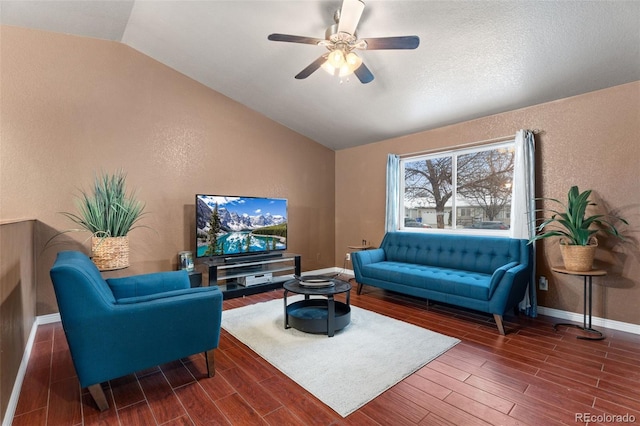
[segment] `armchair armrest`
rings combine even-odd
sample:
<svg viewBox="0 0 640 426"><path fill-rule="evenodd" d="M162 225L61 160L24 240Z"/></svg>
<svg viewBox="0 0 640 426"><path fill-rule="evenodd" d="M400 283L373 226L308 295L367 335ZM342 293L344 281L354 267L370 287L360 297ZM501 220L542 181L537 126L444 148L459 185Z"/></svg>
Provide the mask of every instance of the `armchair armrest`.
<svg viewBox="0 0 640 426"><path fill-rule="evenodd" d="M117 299L116 304L119 305L133 304L169 298L173 298L179 296L186 295L194 293L204 293L212 291L212 287L200 287L196 288L192 288L176 290L131 297Z"/></svg>
<svg viewBox="0 0 640 426"><path fill-rule="evenodd" d="M190 283L187 271L182 270L180 271L171 271L152 273L119 278L109 278L106 281L116 300L127 298L143 296L159 293L190 288Z"/></svg>

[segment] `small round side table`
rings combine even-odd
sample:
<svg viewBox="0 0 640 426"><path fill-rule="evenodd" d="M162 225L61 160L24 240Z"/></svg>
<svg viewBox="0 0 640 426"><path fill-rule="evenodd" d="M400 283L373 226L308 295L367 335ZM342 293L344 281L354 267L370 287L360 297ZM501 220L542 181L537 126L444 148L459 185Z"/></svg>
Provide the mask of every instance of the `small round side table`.
<svg viewBox="0 0 640 426"><path fill-rule="evenodd" d="M554 331L559 326L575 327L596 335L594 336L586 336L578 335L576 338L586 340L602 340L606 337L599 331L592 328L592 278L595 276L603 276L607 274L605 270L594 269L590 271L570 271L563 268L555 267L551 267L552 271L563 274L583 277L583 289L584 293L583 312L583 326L569 323L558 323L554 325ZM587 307L588 309L588 324L587 321ZM587 298L588 300L588 307L587 304Z"/></svg>

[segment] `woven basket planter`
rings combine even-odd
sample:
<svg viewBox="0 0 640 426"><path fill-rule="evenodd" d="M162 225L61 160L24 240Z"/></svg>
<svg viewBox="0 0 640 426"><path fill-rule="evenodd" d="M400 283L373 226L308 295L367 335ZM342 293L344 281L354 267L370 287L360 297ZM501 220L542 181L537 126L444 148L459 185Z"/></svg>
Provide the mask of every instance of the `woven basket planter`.
<svg viewBox="0 0 640 426"><path fill-rule="evenodd" d="M129 243L128 236L116 237L100 237L92 236L92 259L100 271L121 269L129 267Z"/></svg>
<svg viewBox="0 0 640 426"><path fill-rule="evenodd" d="M589 245L585 246L577 245L571 245L565 244L560 240L560 249L564 264L566 270L570 271L579 272L591 271L593 268L593 263L595 258L595 254L598 244L596 239L592 238Z"/></svg>

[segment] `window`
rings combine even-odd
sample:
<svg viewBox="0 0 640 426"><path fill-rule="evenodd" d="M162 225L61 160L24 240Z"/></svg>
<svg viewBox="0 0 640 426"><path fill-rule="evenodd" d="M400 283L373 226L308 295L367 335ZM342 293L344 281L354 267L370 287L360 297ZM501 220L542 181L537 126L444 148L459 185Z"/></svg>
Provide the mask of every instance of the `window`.
<svg viewBox="0 0 640 426"><path fill-rule="evenodd" d="M510 225L510 216L514 162L514 140L503 143L405 158L400 161L401 183L400 194L401 198L399 215L401 228L442 229L471 232L507 233Z"/></svg>

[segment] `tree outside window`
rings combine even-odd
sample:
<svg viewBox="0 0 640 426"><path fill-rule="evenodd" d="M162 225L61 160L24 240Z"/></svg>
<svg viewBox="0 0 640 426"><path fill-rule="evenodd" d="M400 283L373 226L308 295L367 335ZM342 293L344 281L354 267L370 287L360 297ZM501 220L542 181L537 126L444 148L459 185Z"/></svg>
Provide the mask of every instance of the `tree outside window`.
<svg viewBox="0 0 640 426"><path fill-rule="evenodd" d="M404 217L419 218L424 223L438 229L450 229L473 228L500 230L508 229L511 200L514 159L513 142L470 150L463 150L404 159L402 163L404 172L403 181L404 204L402 208Z"/></svg>

